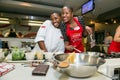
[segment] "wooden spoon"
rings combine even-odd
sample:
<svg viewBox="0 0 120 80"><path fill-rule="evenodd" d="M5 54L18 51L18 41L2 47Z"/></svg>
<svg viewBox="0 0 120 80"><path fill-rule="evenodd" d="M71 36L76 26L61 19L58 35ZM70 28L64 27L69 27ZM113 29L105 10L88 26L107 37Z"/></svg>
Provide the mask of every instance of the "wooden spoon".
<svg viewBox="0 0 120 80"><path fill-rule="evenodd" d="M67 57L68 58L58 64L58 67L64 68L69 67L70 63L74 63L75 53L73 52L74 53L69 53L71 54Z"/></svg>
<svg viewBox="0 0 120 80"><path fill-rule="evenodd" d="M69 66L69 62L65 61L61 62L58 64L58 67L65 68Z"/></svg>

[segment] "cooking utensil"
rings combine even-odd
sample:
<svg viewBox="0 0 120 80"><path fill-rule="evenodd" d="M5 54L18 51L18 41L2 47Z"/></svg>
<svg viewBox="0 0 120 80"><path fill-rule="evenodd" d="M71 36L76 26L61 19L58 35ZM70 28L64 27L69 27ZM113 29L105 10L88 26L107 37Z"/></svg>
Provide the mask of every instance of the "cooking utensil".
<svg viewBox="0 0 120 80"><path fill-rule="evenodd" d="M73 49L80 53L83 52L74 47Z"/></svg>
<svg viewBox="0 0 120 80"><path fill-rule="evenodd" d="M70 63L74 63L75 53L73 53L69 54L69 55L64 61L60 62L58 66L63 68L68 67Z"/></svg>
<svg viewBox="0 0 120 80"><path fill-rule="evenodd" d="M61 62L57 65L61 68L65 68L69 66L69 63L67 61L62 61L64 62Z"/></svg>
<svg viewBox="0 0 120 80"><path fill-rule="evenodd" d="M74 54L76 55L74 61L74 63L70 63L68 67L64 68L59 68L61 71L69 75L69 76L76 77L88 77L93 75L97 70L97 68L98 66L103 64L104 62L105 64L104 60L98 57L93 55L89 55L84 53L85 54L80 53L82 54ZM68 54L59 54L54 56L54 61L57 61L59 64L62 60L63 62L68 56Z"/></svg>
<svg viewBox="0 0 120 80"><path fill-rule="evenodd" d="M94 56L100 57L104 59L108 57L107 56L108 54L97 52L85 52L88 54Z"/></svg>
<svg viewBox="0 0 120 80"><path fill-rule="evenodd" d="M91 48L95 46L95 39L93 39L93 34L90 34L90 43L91 45L90 46Z"/></svg>

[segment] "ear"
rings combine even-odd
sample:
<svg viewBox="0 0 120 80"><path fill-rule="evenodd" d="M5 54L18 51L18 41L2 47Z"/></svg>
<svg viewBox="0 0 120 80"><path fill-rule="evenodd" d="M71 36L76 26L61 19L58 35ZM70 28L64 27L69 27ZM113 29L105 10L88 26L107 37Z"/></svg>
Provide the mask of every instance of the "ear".
<svg viewBox="0 0 120 80"><path fill-rule="evenodd" d="M71 14L73 18L74 16L73 11Z"/></svg>
<svg viewBox="0 0 120 80"><path fill-rule="evenodd" d="M71 18L75 17L74 16L73 11L71 14Z"/></svg>

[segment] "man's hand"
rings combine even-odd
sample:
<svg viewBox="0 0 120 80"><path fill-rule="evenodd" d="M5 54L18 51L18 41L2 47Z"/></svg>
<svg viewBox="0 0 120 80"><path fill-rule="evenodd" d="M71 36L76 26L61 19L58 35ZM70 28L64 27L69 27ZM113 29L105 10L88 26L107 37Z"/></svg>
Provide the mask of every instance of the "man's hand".
<svg viewBox="0 0 120 80"><path fill-rule="evenodd" d="M89 35L93 33L93 31L91 27L87 26L85 28L87 31Z"/></svg>
<svg viewBox="0 0 120 80"><path fill-rule="evenodd" d="M70 51L73 51L74 49L75 48L71 45L68 45L67 47L66 45L66 49Z"/></svg>

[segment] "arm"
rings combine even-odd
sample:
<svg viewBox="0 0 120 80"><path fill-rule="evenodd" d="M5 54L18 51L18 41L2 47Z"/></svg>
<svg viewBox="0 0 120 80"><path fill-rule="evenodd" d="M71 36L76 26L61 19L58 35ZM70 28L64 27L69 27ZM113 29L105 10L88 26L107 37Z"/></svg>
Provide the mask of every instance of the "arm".
<svg viewBox="0 0 120 80"><path fill-rule="evenodd" d="M109 44L112 42L113 38L111 35L109 42Z"/></svg>
<svg viewBox="0 0 120 80"><path fill-rule="evenodd" d="M91 27L87 26L85 28L87 31L89 35L93 33L93 31Z"/></svg>
<svg viewBox="0 0 120 80"><path fill-rule="evenodd" d="M73 46L69 45L69 40L66 34L66 24L63 22L61 22L60 27L64 40L64 45L66 50L73 51Z"/></svg>
<svg viewBox="0 0 120 80"><path fill-rule="evenodd" d="M78 18L78 20L82 26L83 27L83 31L82 36L84 37L88 36L88 33L86 29L85 30L85 25L84 21L83 16L77 16L79 17L75 17L77 20Z"/></svg>
<svg viewBox="0 0 120 80"><path fill-rule="evenodd" d="M44 44L45 38L49 24L49 21L45 21L39 29L36 36L35 40L36 44L37 42L40 48L41 49L45 51L47 51L47 48L45 46L45 42Z"/></svg>
<svg viewBox="0 0 120 80"><path fill-rule="evenodd" d="M10 33L8 32L6 33L5 33L4 37L8 37Z"/></svg>
<svg viewBox="0 0 120 80"><path fill-rule="evenodd" d="M120 24L116 30L114 38L114 41L119 42L120 42Z"/></svg>
<svg viewBox="0 0 120 80"><path fill-rule="evenodd" d="M82 16L78 16L78 21L79 21L83 28L83 37L89 36L88 35L89 33L89 35L93 33L93 31L91 27L87 26L85 26L84 19Z"/></svg>
<svg viewBox="0 0 120 80"><path fill-rule="evenodd" d="M42 50L46 52L47 52L47 49L44 43L44 41L39 41L38 44L41 49Z"/></svg>
<svg viewBox="0 0 120 80"><path fill-rule="evenodd" d="M65 41L65 49L69 51L73 51L74 50L74 46L70 45L68 41Z"/></svg>

